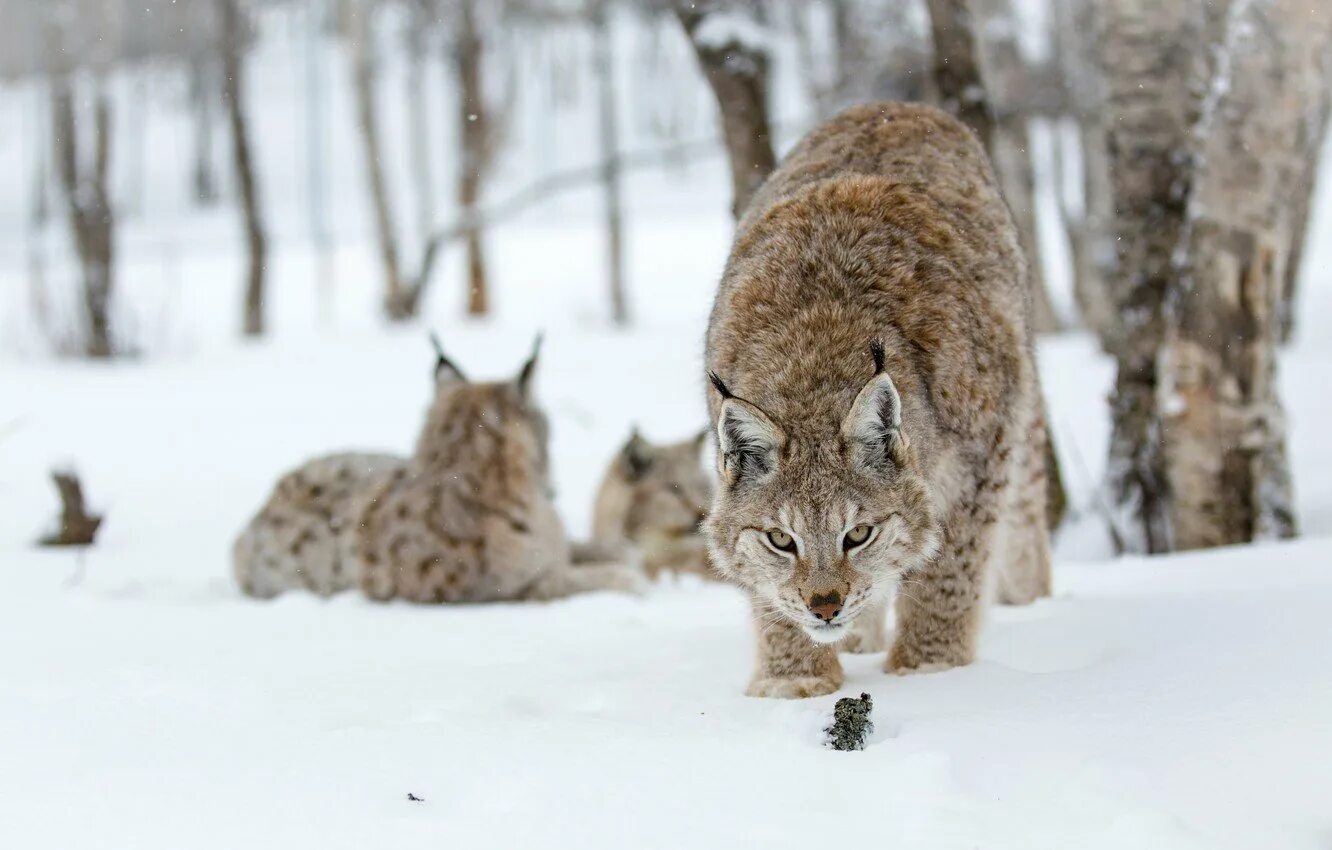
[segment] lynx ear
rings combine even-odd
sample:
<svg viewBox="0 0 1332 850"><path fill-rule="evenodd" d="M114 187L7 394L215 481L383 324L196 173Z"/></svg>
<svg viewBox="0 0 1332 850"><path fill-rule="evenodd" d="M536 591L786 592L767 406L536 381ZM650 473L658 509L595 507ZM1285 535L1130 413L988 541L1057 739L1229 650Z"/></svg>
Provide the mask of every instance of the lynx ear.
<svg viewBox="0 0 1332 850"><path fill-rule="evenodd" d="M852 450L854 462L873 470L884 471L891 465L899 466L905 463L907 442L902 430L902 406L900 397L891 378L884 370L884 357L882 344L877 342L870 346L875 360L876 374L860 391L842 425L842 436Z"/></svg>
<svg viewBox="0 0 1332 850"><path fill-rule="evenodd" d="M756 406L731 394L718 377L712 373L711 381L723 398L718 417L716 432L719 450L719 471L724 481L732 485L761 479L772 473L776 467L777 451L783 439L780 429Z"/></svg>
<svg viewBox="0 0 1332 850"><path fill-rule="evenodd" d="M437 356L434 373L437 384L454 381L467 381L461 370L445 355L441 342L433 331L430 335L430 340Z"/></svg>
<svg viewBox="0 0 1332 850"><path fill-rule="evenodd" d="M543 340L543 334L539 332L534 341L532 351L528 359L521 368L516 380L516 385L524 397L529 395L530 385L538 360Z"/></svg>
<svg viewBox="0 0 1332 850"><path fill-rule="evenodd" d="M639 480L645 475L652 465L651 447L635 427L622 450L621 456L627 476L630 480Z"/></svg>

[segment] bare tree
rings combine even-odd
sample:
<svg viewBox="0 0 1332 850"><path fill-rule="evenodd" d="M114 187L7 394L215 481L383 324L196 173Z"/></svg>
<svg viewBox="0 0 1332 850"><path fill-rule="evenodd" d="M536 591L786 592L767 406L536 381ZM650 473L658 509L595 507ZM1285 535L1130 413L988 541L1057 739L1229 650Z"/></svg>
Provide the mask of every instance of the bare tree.
<svg viewBox="0 0 1332 850"><path fill-rule="evenodd" d="M622 229L623 225L621 175L619 152L619 137L615 97L613 55L606 0L594 0L593 7L594 54L595 72L598 78L602 180L605 208L608 251L608 277L612 319L616 325L628 325L629 315L625 290Z"/></svg>
<svg viewBox="0 0 1332 850"><path fill-rule="evenodd" d="M1329 123L1329 113L1332 108L1332 86L1326 86L1319 90L1310 93L1297 125L1295 138L1305 172L1292 189L1290 197L1293 205L1292 243L1283 281L1282 294L1278 311L1281 340L1286 343L1292 339L1295 327L1295 305L1303 259L1303 250L1308 238L1309 218L1314 194L1315 180Z"/></svg>
<svg viewBox="0 0 1332 850"><path fill-rule="evenodd" d="M400 321L417 315L443 240L432 235L426 240L415 274L404 270L397 223L380 143L380 127L376 86L377 59L374 42L373 13L376 7L376 0L356 0L349 9L349 41L351 50L353 91L358 129L370 192L377 239L385 278L384 308L389 320Z"/></svg>
<svg viewBox="0 0 1332 850"><path fill-rule="evenodd" d="M53 134L55 156L75 247L82 273L82 297L84 317L84 331L81 348L86 357L109 358L116 352L116 344L111 325L111 311L114 288L114 233L115 215L110 202L108 188L111 124L111 106L105 88L93 83L92 162L80 163L79 123L75 112L72 73L56 72L51 79Z"/></svg>
<svg viewBox="0 0 1332 850"><path fill-rule="evenodd" d="M919 0L837 0L832 7L837 54L838 108L871 100L927 100L933 96L930 68L931 52L928 35L920 24L924 23L924 4Z"/></svg>
<svg viewBox="0 0 1332 850"><path fill-rule="evenodd" d="M1276 385L1276 354L1281 331L1280 312L1293 246L1302 241L1300 210L1289 199L1307 191L1314 170L1305 127L1310 111L1322 111L1332 74L1332 9L1298 0L1232 0L1218 39L1213 39L1212 77L1194 123L1191 188L1163 306L1163 328L1154 411L1159 427L1169 547L1178 550L1294 536L1295 522L1282 409Z"/></svg>
<svg viewBox="0 0 1332 850"><path fill-rule="evenodd" d="M980 44L986 92L996 105L996 118L990 152L1002 193L1013 214L1024 253L1028 261L1028 278L1032 301L1033 327L1037 333L1057 331L1059 324L1046 285L1038 236L1034 175L1027 122L1029 114L1018 107L1033 84L1017 40L1018 27L1011 0L971 0L977 31L984 34Z"/></svg>
<svg viewBox="0 0 1332 850"><path fill-rule="evenodd" d="M1129 551L1169 551L1168 502L1160 451L1160 423L1154 414L1158 382L1157 356L1163 332L1162 307L1167 286L1174 272L1173 257L1181 242L1191 177L1188 155L1202 92L1209 77L1206 17L1200 3L1167 3L1151 6L1132 0L1105 0L1098 5L1096 41L1105 101L1102 124L1112 186L1117 262L1108 284L1120 328L1111 351L1118 367L1111 401L1112 431L1107 473L1109 497L1119 515L1117 535Z"/></svg>
<svg viewBox="0 0 1332 850"><path fill-rule="evenodd" d="M1123 516L1120 536L1130 548L1158 552L1293 535L1295 528L1282 413L1274 378L1282 299L1301 225L1300 205L1290 203L1311 181L1309 116L1323 110L1332 56L1332 11L1291 0L1236 0L1206 8L1182 3L1149 8L1129 0L1105 3L1098 39L1109 108L1106 119L1120 264L1111 283L1124 331L1114 350L1118 371L1112 409L1114 418L1108 484Z"/></svg>
<svg viewBox="0 0 1332 850"><path fill-rule="evenodd" d="M428 112L431 105L425 91L424 78L424 66L428 38L430 34L430 0L413 0L409 5L408 29L406 35L406 69L405 78L409 152L415 187L417 230L423 237L432 231L435 217L435 186L431 158Z"/></svg>
<svg viewBox="0 0 1332 850"><path fill-rule="evenodd" d="M249 336L263 335L265 325L264 308L265 296L266 238L256 182L244 95L244 78L243 51L246 23L239 0L218 0L220 31L220 49L223 79L223 95L226 103L236 177L238 184L248 256L248 262L243 311L243 333Z"/></svg>
<svg viewBox="0 0 1332 850"><path fill-rule="evenodd" d="M1068 122L1070 132L1059 132L1056 143L1057 170L1060 182L1060 211L1071 254L1075 298L1084 324L1097 335L1106 351L1113 351L1120 321L1111 299L1109 280L1114 268L1113 204L1111 194L1108 154L1101 118L1104 107L1104 96L1096 66L1095 23L1092 0L1062 0L1051 5L1055 24L1055 75L1061 88L1062 120ZM1064 185L1071 176L1077 176L1077 183ZM1076 163L1076 175L1068 173Z"/></svg>
<svg viewBox="0 0 1332 850"><path fill-rule="evenodd" d="M980 49L972 15L965 0L928 0L934 49L933 75L942 107L973 129L987 151L993 151L995 121L981 72Z"/></svg>
<svg viewBox="0 0 1332 850"><path fill-rule="evenodd" d="M484 177L493 158L496 140L492 124L493 119L483 83L484 44L477 0L456 0L452 15L449 54L459 85L460 164L458 178L458 203L464 218L476 219ZM490 299L485 265L481 227L476 225L467 228L463 237L465 252L467 291L467 312L471 315L486 315L489 311Z"/></svg>
<svg viewBox="0 0 1332 850"><path fill-rule="evenodd" d="M194 157L192 179L196 201L202 204L210 204L216 201L218 196L213 158L213 132L214 118L213 111L215 94L214 69L209 57L200 54L190 62L190 102L193 124Z"/></svg>
<svg viewBox="0 0 1332 850"><path fill-rule="evenodd" d="M764 39L763 9L759 0L675 0L675 10L690 40L719 108L724 140L730 164L733 188L732 212L738 220L753 194L776 165L776 157L772 146L768 104L768 49Z"/></svg>

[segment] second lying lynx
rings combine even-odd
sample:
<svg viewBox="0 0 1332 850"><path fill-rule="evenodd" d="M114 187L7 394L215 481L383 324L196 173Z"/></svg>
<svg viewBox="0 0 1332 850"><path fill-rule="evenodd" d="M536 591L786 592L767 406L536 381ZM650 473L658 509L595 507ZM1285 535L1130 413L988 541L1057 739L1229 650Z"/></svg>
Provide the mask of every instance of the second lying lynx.
<svg viewBox="0 0 1332 850"><path fill-rule="evenodd" d="M577 548L575 559L589 561L618 558L631 551L640 555L649 578L667 570L716 578L710 567L701 527L713 495L713 483L699 460L708 432L675 443L655 444L634 431L605 471L595 500L592 541Z"/></svg>
<svg viewBox="0 0 1332 850"><path fill-rule="evenodd" d="M836 645L849 639L868 649L879 641L885 597L896 588L897 632L886 663L890 672L924 671L968 663L974 656L988 568L993 561L1005 601L1026 601L1049 592L1043 409L1033 360L1025 268L1012 221L980 144L965 127L938 109L920 105L874 104L850 109L808 134L758 192L740 224L711 316L705 357L714 382L708 401L718 440L721 484L706 526L715 566L751 590L758 629L758 666L747 692L755 696L804 697L834 692L843 680Z"/></svg>
<svg viewBox="0 0 1332 850"><path fill-rule="evenodd" d="M285 476L234 545L234 570L240 586L249 595L268 598L290 588L305 588L324 595L357 586L374 600L398 598L425 603L546 599L599 589L635 590L642 582L638 569L610 564L573 567L567 538L549 495L546 418L530 392L536 353L512 381L470 383L441 352L435 369L436 394L412 457L348 453L315 459Z"/></svg>

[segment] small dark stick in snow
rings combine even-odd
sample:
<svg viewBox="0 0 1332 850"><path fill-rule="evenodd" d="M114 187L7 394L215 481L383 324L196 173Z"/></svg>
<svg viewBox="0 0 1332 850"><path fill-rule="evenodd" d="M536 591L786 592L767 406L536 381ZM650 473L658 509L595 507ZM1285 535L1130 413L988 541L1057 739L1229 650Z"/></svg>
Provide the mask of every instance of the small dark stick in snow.
<svg viewBox="0 0 1332 850"><path fill-rule="evenodd" d="M848 697L839 699L835 705L832 725L824 730L828 737L826 745L835 750L844 751L863 750L869 735L873 730L873 724L871 720L872 698L866 693L862 693L859 698Z"/></svg>

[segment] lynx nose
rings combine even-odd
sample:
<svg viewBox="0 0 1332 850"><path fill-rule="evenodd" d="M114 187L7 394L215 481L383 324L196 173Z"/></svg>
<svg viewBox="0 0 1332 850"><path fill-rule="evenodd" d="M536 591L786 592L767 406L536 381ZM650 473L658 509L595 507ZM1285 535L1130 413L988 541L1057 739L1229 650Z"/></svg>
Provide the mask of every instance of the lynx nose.
<svg viewBox="0 0 1332 850"><path fill-rule="evenodd" d="M842 599L839 593L835 592L816 594L808 601L808 608L816 617L825 622L830 622L839 614L842 608Z"/></svg>

